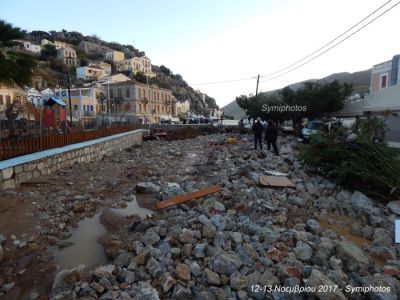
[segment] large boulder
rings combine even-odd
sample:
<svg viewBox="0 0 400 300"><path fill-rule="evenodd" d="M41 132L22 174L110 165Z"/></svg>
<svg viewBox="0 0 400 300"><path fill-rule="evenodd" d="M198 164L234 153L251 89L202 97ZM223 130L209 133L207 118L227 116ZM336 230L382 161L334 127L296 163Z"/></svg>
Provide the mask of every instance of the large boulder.
<svg viewBox="0 0 400 300"><path fill-rule="evenodd" d="M393 213L397 215L400 215L400 201L392 201L387 204L387 208Z"/></svg>
<svg viewBox="0 0 400 300"><path fill-rule="evenodd" d="M380 209L374 206L373 200L372 200L362 193L358 191L355 191L352 195L350 199L350 203L354 210L358 211L359 212L364 212L370 215L379 215L380 213Z"/></svg>
<svg viewBox="0 0 400 300"><path fill-rule="evenodd" d="M156 185L151 182L141 182L136 185L136 192L141 194L156 193L160 192L161 189L160 186Z"/></svg>
<svg viewBox="0 0 400 300"><path fill-rule="evenodd" d="M360 268L369 264L369 259L360 248L350 241L344 238L343 238L337 243L335 248L337 253L338 258L344 261L349 270L354 271L360 270Z"/></svg>
<svg viewBox="0 0 400 300"><path fill-rule="evenodd" d="M215 272L228 276L229 276L241 267L243 263L242 262L240 258L233 252L229 251L222 251L218 253L211 259L211 260L209 264L211 269Z"/></svg>
<svg viewBox="0 0 400 300"><path fill-rule="evenodd" d="M318 287L323 286L330 287L334 287L336 284L333 282L321 272L315 269L313 269L309 278L304 280L307 286L311 287L315 287L315 292L311 293L316 296L320 299L340 300L343 299L343 300L347 299L343 293L338 289L331 291L329 291L329 293L321 291Z"/></svg>

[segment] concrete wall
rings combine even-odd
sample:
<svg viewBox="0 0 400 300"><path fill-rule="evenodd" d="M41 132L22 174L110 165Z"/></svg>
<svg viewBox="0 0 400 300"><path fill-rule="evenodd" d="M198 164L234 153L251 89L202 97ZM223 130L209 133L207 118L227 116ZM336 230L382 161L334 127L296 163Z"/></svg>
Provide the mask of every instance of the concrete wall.
<svg viewBox="0 0 400 300"><path fill-rule="evenodd" d="M117 151L121 151L126 148L136 145L141 145L143 141L143 130L134 130L136 131L127 132L86 142L70 145L60 148L51 149L3 161L0 162L0 190L5 189L14 188L26 181L45 175L54 173L61 169L72 166L76 163L85 163L102 159L102 157Z"/></svg>

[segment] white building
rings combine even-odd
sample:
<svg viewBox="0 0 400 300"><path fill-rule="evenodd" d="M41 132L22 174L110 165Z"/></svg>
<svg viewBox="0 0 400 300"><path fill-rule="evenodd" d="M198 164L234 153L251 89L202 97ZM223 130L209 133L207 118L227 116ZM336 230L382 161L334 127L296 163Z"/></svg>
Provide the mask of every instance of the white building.
<svg viewBox="0 0 400 300"><path fill-rule="evenodd" d="M76 75L77 79L87 80L94 79L98 79L105 76L106 75L106 71L103 69L97 66L83 66L85 67L80 67L76 68Z"/></svg>
<svg viewBox="0 0 400 300"><path fill-rule="evenodd" d="M126 71L131 72L135 74L139 72L141 72L146 76L151 77L155 77L156 75L152 70L151 60L146 56L142 56L144 57L135 57L130 59L126 59L121 61L116 64L116 67L118 71Z"/></svg>
<svg viewBox="0 0 400 300"><path fill-rule="evenodd" d="M41 46L39 45L34 44L29 41L21 40L17 40L21 45L21 47L22 49L36 54L40 54L41 52Z"/></svg>

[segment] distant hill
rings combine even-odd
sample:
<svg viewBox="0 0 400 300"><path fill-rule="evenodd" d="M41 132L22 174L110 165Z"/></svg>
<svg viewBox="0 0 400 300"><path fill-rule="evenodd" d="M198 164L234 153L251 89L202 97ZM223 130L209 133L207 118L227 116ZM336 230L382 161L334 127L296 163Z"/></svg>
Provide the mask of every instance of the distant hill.
<svg viewBox="0 0 400 300"><path fill-rule="evenodd" d="M366 70L352 73L347 72L335 73L321 79L310 79L305 81L299 82L289 85L290 89L296 90L300 88L305 82L310 81L314 81L331 82L337 80L342 83L348 83L353 85L353 93L364 94L369 92L370 79L371 75L371 69ZM245 112L239 106L236 102L236 99L222 108L225 115L230 116L234 116L236 120L245 116ZM268 93L280 91L278 90L266 92Z"/></svg>

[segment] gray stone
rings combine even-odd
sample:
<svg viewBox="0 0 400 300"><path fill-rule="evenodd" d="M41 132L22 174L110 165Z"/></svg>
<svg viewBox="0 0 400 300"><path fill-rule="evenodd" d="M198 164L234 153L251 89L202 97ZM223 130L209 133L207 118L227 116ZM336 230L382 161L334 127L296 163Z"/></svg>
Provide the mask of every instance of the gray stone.
<svg viewBox="0 0 400 300"><path fill-rule="evenodd" d="M218 214L217 215L213 215L210 219L211 223L215 226L217 230L221 231L225 229L226 225L226 221L225 217L222 216Z"/></svg>
<svg viewBox="0 0 400 300"><path fill-rule="evenodd" d="M295 254L297 259L304 261L308 261L312 256L313 253L311 248L310 245L302 241L298 241L295 248L293 250Z"/></svg>
<svg viewBox="0 0 400 300"><path fill-rule="evenodd" d="M11 168L2 169L2 179L4 180L11 179L14 173L13 167L9 167Z"/></svg>
<svg viewBox="0 0 400 300"><path fill-rule="evenodd" d="M398 201L392 201L387 204L387 208L393 213L397 215L400 215L400 201L396 200Z"/></svg>
<svg viewBox="0 0 400 300"><path fill-rule="evenodd" d="M272 286L279 285L279 281L278 277L274 276L270 271L271 270L266 270L262 275L259 280L260 285L263 286L271 285Z"/></svg>
<svg viewBox="0 0 400 300"><path fill-rule="evenodd" d="M204 269L204 273L207 283L208 283L212 285L220 285L221 283L221 281L220 276L216 273L207 268Z"/></svg>
<svg viewBox="0 0 400 300"><path fill-rule="evenodd" d="M105 265L107 266L102 266L95 269L94 271L94 275L99 278L104 278L111 277L113 272L114 272L115 268L115 266L113 265Z"/></svg>
<svg viewBox="0 0 400 300"><path fill-rule="evenodd" d="M146 267L146 268L153 278L160 278L163 273L164 269L161 263L152 257L148 260Z"/></svg>
<svg viewBox="0 0 400 300"><path fill-rule="evenodd" d="M318 233L320 229L320 226L318 221L314 219L309 219L306 223L307 227L310 231L314 233Z"/></svg>
<svg viewBox="0 0 400 300"><path fill-rule="evenodd" d="M246 276L237 271L233 273L232 273L230 277L230 284L231 288L235 290L239 290L243 289L248 285L248 281Z"/></svg>
<svg viewBox="0 0 400 300"><path fill-rule="evenodd" d="M145 194L150 193L156 193L160 192L161 189L160 186L156 185L151 182L141 182L137 184L135 189L137 193Z"/></svg>
<svg viewBox="0 0 400 300"><path fill-rule="evenodd" d="M321 272L315 269L313 269L309 278L304 280L306 284L307 285L312 287L325 286L333 286L336 284L333 282ZM343 299L343 300L347 299L342 292L338 289L329 292L329 298L326 298L327 294L326 292L323 292L317 288L312 294L316 296L320 299Z"/></svg>
<svg viewBox="0 0 400 300"><path fill-rule="evenodd" d="M202 272L201 268L197 262L195 261L193 261L190 266L190 270L193 275L193 276L198 277L202 274Z"/></svg>
<svg viewBox="0 0 400 300"><path fill-rule="evenodd" d="M225 274L223 275L229 276L239 268L241 267L243 263L239 257L233 252L222 251L218 254L217 254L211 259L210 264L212 270L220 274Z"/></svg>
<svg viewBox="0 0 400 300"><path fill-rule="evenodd" d="M341 241L337 242L336 247L337 255L340 259L344 261L349 270L353 271L357 271L360 267L369 265L369 259L360 248L350 241L342 237Z"/></svg>
<svg viewBox="0 0 400 300"><path fill-rule="evenodd" d="M159 241L160 241L160 237L157 233L152 230L147 230L145 234L142 236L141 240L145 245L150 246L154 245L155 244Z"/></svg>
<svg viewBox="0 0 400 300"><path fill-rule="evenodd" d="M240 232L229 232L227 233L230 238L234 243L239 244L243 242L242 233Z"/></svg>
<svg viewBox="0 0 400 300"><path fill-rule="evenodd" d="M193 250L192 255L198 258L204 258L205 256L205 252L206 246L209 244L205 243L200 244L196 245L194 249Z"/></svg>
<svg viewBox="0 0 400 300"><path fill-rule="evenodd" d="M76 268L62 270L56 274L53 284L52 289L52 293L57 294L61 292L66 292L71 291L75 287L75 283L79 281L83 278L83 274L85 269L86 268L82 265Z"/></svg>
<svg viewBox="0 0 400 300"><path fill-rule="evenodd" d="M380 212L379 208L375 207L374 208L374 204L372 200L362 193L358 191L355 191L352 195L350 199L350 203L355 210L367 213L371 215L379 215Z"/></svg>
<svg viewBox="0 0 400 300"><path fill-rule="evenodd" d="M373 292L368 293L370 299L394 300L399 299L399 292L400 286L397 280L391 276L377 273L377 274L367 276L361 278L361 282L363 286L381 287L381 291Z"/></svg>
<svg viewBox="0 0 400 300"><path fill-rule="evenodd" d="M124 266L124 267L128 266L133 257L134 257L132 253L123 253L119 255L114 259L114 264L118 266Z"/></svg>
<svg viewBox="0 0 400 300"><path fill-rule="evenodd" d="M288 200L288 202L294 205L296 205L300 207L306 206L305 205L305 200L302 198L296 196L290 195L292 196L289 196L287 200Z"/></svg>

